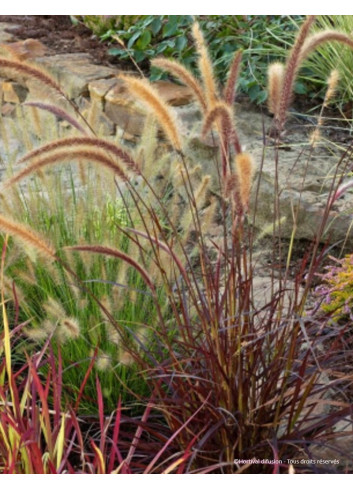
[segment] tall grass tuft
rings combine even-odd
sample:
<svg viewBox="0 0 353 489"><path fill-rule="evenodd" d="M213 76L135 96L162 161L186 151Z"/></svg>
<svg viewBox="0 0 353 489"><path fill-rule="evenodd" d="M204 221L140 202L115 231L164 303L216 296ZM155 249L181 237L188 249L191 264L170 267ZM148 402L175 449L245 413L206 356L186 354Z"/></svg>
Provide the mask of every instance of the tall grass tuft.
<svg viewBox="0 0 353 489"><path fill-rule="evenodd" d="M89 377L94 375L93 365L96 358L91 360L82 383L79 387L79 397L74 407L67 399L63 381L63 363L60 348L56 356L49 340L32 358L27 355L21 365L16 364L12 355L12 350L23 335L25 323L21 323L10 329L8 320L7 307L2 307L2 320L4 329L0 336L0 470L2 474L104 474L183 473L191 454L192 447L195 441L190 438L188 449L183 452L178 451L174 443L175 435L159 427L157 437L154 417L149 404L141 419L128 417L120 401L109 417L105 416L104 398L98 376L94 381L96 386L95 399L98 405L97 416L88 418L79 414L79 405L86 389ZM179 430L184 431L188 423Z"/></svg>

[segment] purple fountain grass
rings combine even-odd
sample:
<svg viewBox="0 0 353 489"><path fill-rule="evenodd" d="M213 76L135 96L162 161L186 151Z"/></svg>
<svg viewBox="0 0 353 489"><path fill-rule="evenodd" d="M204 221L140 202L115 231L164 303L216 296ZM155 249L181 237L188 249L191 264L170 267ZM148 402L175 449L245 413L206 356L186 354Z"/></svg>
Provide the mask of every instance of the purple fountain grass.
<svg viewBox="0 0 353 489"><path fill-rule="evenodd" d="M51 113L57 117L65 120L71 124L75 128L82 133L86 134L87 132L78 121L65 110L61 108L56 105L40 102L27 102L22 105L38 108L47 111Z"/></svg>
<svg viewBox="0 0 353 489"><path fill-rule="evenodd" d="M242 55L242 51L238 50L235 54L229 70L227 81L223 91L223 98L228 106L233 107L235 101L236 89L236 85L241 65Z"/></svg>
<svg viewBox="0 0 353 489"><path fill-rule="evenodd" d="M47 166L60 164L74 161L75 160L86 160L86 161L96 165L100 165L110 170L124 182L128 182L129 180L128 176L119 164L107 155L91 149L76 149L78 148L59 152L55 152L41 159L36 160L27 167L19 171L5 182L2 185L2 191L3 191L17 183L23 179Z"/></svg>
<svg viewBox="0 0 353 489"><path fill-rule="evenodd" d="M5 359L0 366L0 379L6 378L6 385L0 387L0 427L4 442L0 446L0 463L6 472L26 471L56 473L211 473L270 472L272 467L240 466L234 460L272 457L282 460L274 472L288 472L286 460L305 450L309 457L318 448L331 446L337 422L351 414L352 404L349 397L338 397L352 381L352 373L342 362L345 328L338 328L335 339L327 323L306 314L307 298L324 256L319 251L319 242L325 231L333 202L351 185L339 186L337 177L342 168L338 165L311 255L304 257L290 284L288 262L285 274L278 279L272 268L267 284L271 292L269 297L262 293L259 301L254 278L258 271L253 255L254 231L246 220L254 169L251 155L242 151L233 120L233 102L241 58L241 52L235 54L222 97L214 78L212 66L200 28L195 24L193 31L198 51L203 90L199 88L197 80L174 62L157 60L155 65L168 70L189 85L202 108L204 135L214 128L219 131L219 147L215 158L220 186L220 194L212 190L210 175L203 175L196 187L173 112L147 81L124 76L128 90L149 107L175 151L171 151L181 187L172 180L172 200L159 196L153 181L148 181L133 158L118 145L92 137L75 137L53 142L26 155L19 162L30 164L4 184L6 188L45 166L81 158L111 170L124 184L124 192L117 187L131 224L120 232L133 247L128 252L100 243L64 247L76 252L97 254L126 263L143 281L156 312L152 322L147 309L144 324L146 336L142 342L135 333L127 334L118 317L97 300L107 318L126 341L127 351L151 387L141 419L131 419L124 415L120 401L115 412L106 417L102 385L96 378L97 415L90 419L79 414L80 403L98 355L96 348L78 391L75 405L63 409L62 369L59 344L57 365L48 339L39 356L25 358L20 373L11 374L10 328L6 322L0 345L5 351ZM311 16L303 24L283 71L278 68L272 91L272 102L278 131L283 129L300 63L305 55L326 36L310 38L309 31L315 16ZM217 199L211 225L216 227L216 236L204 227L204 217L216 195ZM168 205L178 193L182 194L180 222L176 220ZM128 170L142 177L146 193L129 184ZM280 219L279 207L274 207L273 230ZM97 436L87 436L89 422L96 428ZM274 231L273 255L277 257ZM351 353L347 351L344 360L351 360ZM295 472L308 470L305 464ZM351 455L342 452L346 462ZM46 376L40 375L45 366Z"/></svg>
<svg viewBox="0 0 353 489"><path fill-rule="evenodd" d="M279 132L281 132L287 116L287 111L293 95L293 89L295 78L300 66L302 48L309 33L310 28L315 20L315 16L309 16L303 24L296 38L295 43L287 60L283 80L281 96L278 107L278 114L276 122Z"/></svg>
<svg viewBox="0 0 353 489"><path fill-rule="evenodd" d="M117 145L101 138L91 137L67 137L52 142L33 150L17 161L16 165L20 164L47 153L59 149L77 149L78 146L91 147L94 149L101 149L116 157L124 163L128 169L139 175L141 172L139 166L128 152Z"/></svg>

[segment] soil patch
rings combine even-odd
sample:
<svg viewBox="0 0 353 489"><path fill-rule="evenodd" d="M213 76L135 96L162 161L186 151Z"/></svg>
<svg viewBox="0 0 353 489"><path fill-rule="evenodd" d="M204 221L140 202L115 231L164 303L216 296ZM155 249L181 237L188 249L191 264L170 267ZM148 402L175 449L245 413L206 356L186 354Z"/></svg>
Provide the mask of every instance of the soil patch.
<svg viewBox="0 0 353 489"><path fill-rule="evenodd" d="M90 30L82 24L73 25L69 16L54 15L32 16L19 16L0 16L0 22L5 22L15 24L5 30L10 33L19 40L29 39L30 38L40 40L43 44L49 48L48 55L52 54L77 53L88 53L91 57L93 63L107 66L118 65L123 69L129 68L131 71L131 63L123 62L116 57L108 54L107 44L103 44Z"/></svg>

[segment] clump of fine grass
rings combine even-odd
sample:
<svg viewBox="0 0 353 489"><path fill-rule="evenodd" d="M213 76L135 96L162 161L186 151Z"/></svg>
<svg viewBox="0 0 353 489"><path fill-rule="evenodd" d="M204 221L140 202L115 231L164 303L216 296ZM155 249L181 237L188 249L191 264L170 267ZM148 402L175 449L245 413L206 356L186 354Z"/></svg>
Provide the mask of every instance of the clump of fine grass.
<svg viewBox="0 0 353 489"><path fill-rule="evenodd" d="M26 248L26 254L13 242L10 249L12 261L7 268L7 276L15 278L17 294L22 296L20 319L31 318L31 324L25 329L30 342L19 345L17 353L34 351L47 339L51 337L62 345L62 356L64 368L63 378L66 386L80 385L84 377L84 369L75 367L77 360L82 367L90 362L94 349L98 348L99 355L109 355L112 359L111 367L100 373L106 406L112 409L120 394L126 402L132 399L129 389L125 389L126 383L136 390L139 383L141 394L147 392L133 365L125 368L123 358L126 351L120 334L116 332L120 341L112 342L110 327L104 314L93 297L97 298L110 310L114 311L114 316L128 326L131 332L138 329L144 317L144 311L147 307L153 316L150 296L143 293L144 283L116 261L88 256L85 260L59 251L59 256L84 283L80 283L58 263L48 264L48 259L38 259L33 267L31 256ZM68 199L65 190L56 185L48 190L56 198L48 203L46 195L40 196L43 186L26 196L24 209L17 207L17 215L23 215L30 224L45 234L49 233L57 248L101 239L107 243L118 240L123 244L125 236L119 235L117 227L124 223L125 215L119 212L120 201L108 201L104 208L98 207L95 199L100 199L97 185L86 189L90 196L90 212L87 213L86 196L76 196L76 200ZM86 390L87 394L80 407L88 412L94 411L94 378L90 378ZM55 314L45 306L52 300L60 306ZM100 192L107 191L107 186L103 183ZM74 400L77 393L75 389L70 393ZM8 297L13 291L10 283ZM80 332L74 326L80 324ZM57 185L59 181L56 173L55 179ZM122 385L117 390L113 385ZM87 289L93 296L87 295ZM97 183L96 179L88 180Z"/></svg>
<svg viewBox="0 0 353 489"><path fill-rule="evenodd" d="M351 70L351 47L347 44L343 44L339 42L329 42L319 46L315 52L306 60L305 65L312 75L312 78L319 83L326 79L334 68L340 72L340 82L335 102L344 113L345 111L344 106L351 100L353 92L352 89ZM351 38L352 28L352 20L351 16L345 15L339 15L329 16L323 15L318 17L314 27L314 32L331 32L334 30L344 34Z"/></svg>
<svg viewBox="0 0 353 489"><path fill-rule="evenodd" d="M308 16L306 20L302 25L295 39L294 45L289 55L285 67L279 63L275 63L269 67L268 75L269 77L269 98L268 103L269 109L274 115L275 127L279 134L283 131L288 109L293 97L293 93L294 83L300 68L304 61L320 46L325 43L334 41L347 46L352 49L353 47L353 39L346 33L331 29L325 30L311 34L308 34L316 19L316 16Z"/></svg>
<svg viewBox="0 0 353 489"><path fill-rule="evenodd" d="M151 402L146 408L141 419L129 418L119 399L109 419L105 418L105 406L102 386L97 376L94 381L95 387L95 401L98 405L97 416L89 424L79 413L79 407L85 395L90 377L94 377L94 364L105 372L107 368L107 357L94 355L84 370L85 375L83 381L77 385L78 395L75 405L68 400L65 388L63 361L60 347L55 356L49 340L31 357L28 353L19 367L13 352L21 339L26 323L10 324L7 311L8 306L2 303L2 329L0 337L0 470L2 474L118 474L151 473L184 473L194 440L190 440L189 449L183 453L175 451L173 434L160 427L156 437ZM5 245L2 250L1 284L2 282L7 250ZM61 307L52 303L48 307L53 314ZM183 426L180 431L187 427Z"/></svg>
<svg viewBox="0 0 353 489"><path fill-rule="evenodd" d="M128 365L124 343L117 332L120 341L112 342L110 326L102 310L95 301L94 296L110 310L114 310L116 318L121 314L130 331L141 328L140 324L144 317L144 309L148 308L153 316L149 295L143 292L144 285L141 279L115 261L97 257L88 256L84 259L60 252L56 256L54 251L66 246L101 241L107 245L120 242L126 253L129 247L126 239L120 231L119 226L131 224L123 202L116 192L109 168L119 168L124 165L129 175L138 173L139 169L131 155L112 142L92 137L70 137L60 138L60 125L55 129L55 122L50 115L40 114L39 125L32 122L33 108L24 108L21 116L36 131L48 128L49 134L39 133L42 139L48 138L51 142L35 149L26 145L31 151L23 157L8 156L18 161L13 163L16 167L25 165L21 178L35 171L33 167L46 158L47 164L37 178L17 187L10 176L7 182L7 190L3 193L2 208L7 217L1 228L15 236L17 228L22 234L9 244L10 259L7 266L7 298L12 297L13 287L21 301L21 320L32 319L25 331L29 340L18 345L16 355L23 356L23 351L34 352L50 337L61 343L64 369L63 378L66 386L80 385L84 378L84 366L89 364L93 352L97 347L99 356L108 355L112 358L111 366L99 374L107 409L113 409L120 395L122 400L131 402L130 388L148 394L143 380L137 374L133 364ZM91 157L84 162L85 181L73 170L58 166L57 160L70 162L74 160L71 148L82 156L81 151L91 152ZM81 409L91 412L95 410L94 379L90 377L86 390L87 394L81 404ZM42 305L53 299L61 306L61 313L53 317ZM107 165L92 165L92 152L100 151L101 158L109 166L107 174L102 169ZM76 276L85 281L84 285L75 284L75 279L57 260L60 256ZM24 138L31 142L33 136L24 131L17 134L19 142ZM68 320L73 325L80 324L80 334L64 324ZM50 256L40 250L40 238L50 251ZM44 237L49 235L55 248L49 248ZM16 127L6 126L8 139ZM48 170L52 157L58 167ZM74 400L77 394L75 389L70 394ZM82 368L74 367L78 359ZM113 389L116 384L121 385L121 389ZM86 296L88 290L94 297ZM71 157L64 158L64 152Z"/></svg>

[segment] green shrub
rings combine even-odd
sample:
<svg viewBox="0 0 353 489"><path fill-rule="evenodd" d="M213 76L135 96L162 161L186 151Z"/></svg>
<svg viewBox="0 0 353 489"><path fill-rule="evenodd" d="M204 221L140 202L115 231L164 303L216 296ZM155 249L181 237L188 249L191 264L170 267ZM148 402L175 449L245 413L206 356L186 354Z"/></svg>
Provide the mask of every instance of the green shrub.
<svg viewBox="0 0 353 489"><path fill-rule="evenodd" d="M204 31L214 65L216 75L221 84L226 77L229 65L234 52L240 48L243 52L243 67L239 79L239 88L240 92L248 95L251 101L262 104L266 99L266 72L268 64L277 59L283 60L286 55L286 49L292 44L296 27L294 20L299 22L303 16L269 16L213 15L200 17L199 22ZM161 56L180 60L186 68L194 68L196 64L196 54L190 34L191 26L194 20L194 16L167 16L141 16L137 19L131 19L131 25L126 27L126 17L124 27L119 16L116 20L118 26L107 30L101 35L101 39L112 43L117 36L123 42L125 46L117 44L109 49L109 53L122 59L133 58L144 70L149 68L148 61L157 56ZM162 77L164 73L152 67L150 74L151 80L156 80ZM297 82L295 93L306 93L306 86L301 82Z"/></svg>
<svg viewBox="0 0 353 489"><path fill-rule="evenodd" d="M142 16L138 15L131 16L127 15L113 16L99 15L87 15L83 16L72 16L72 21L75 25L81 20L88 28L92 30L95 35L100 36L104 35L108 30L113 29L121 29L128 30L135 22L139 20Z"/></svg>

